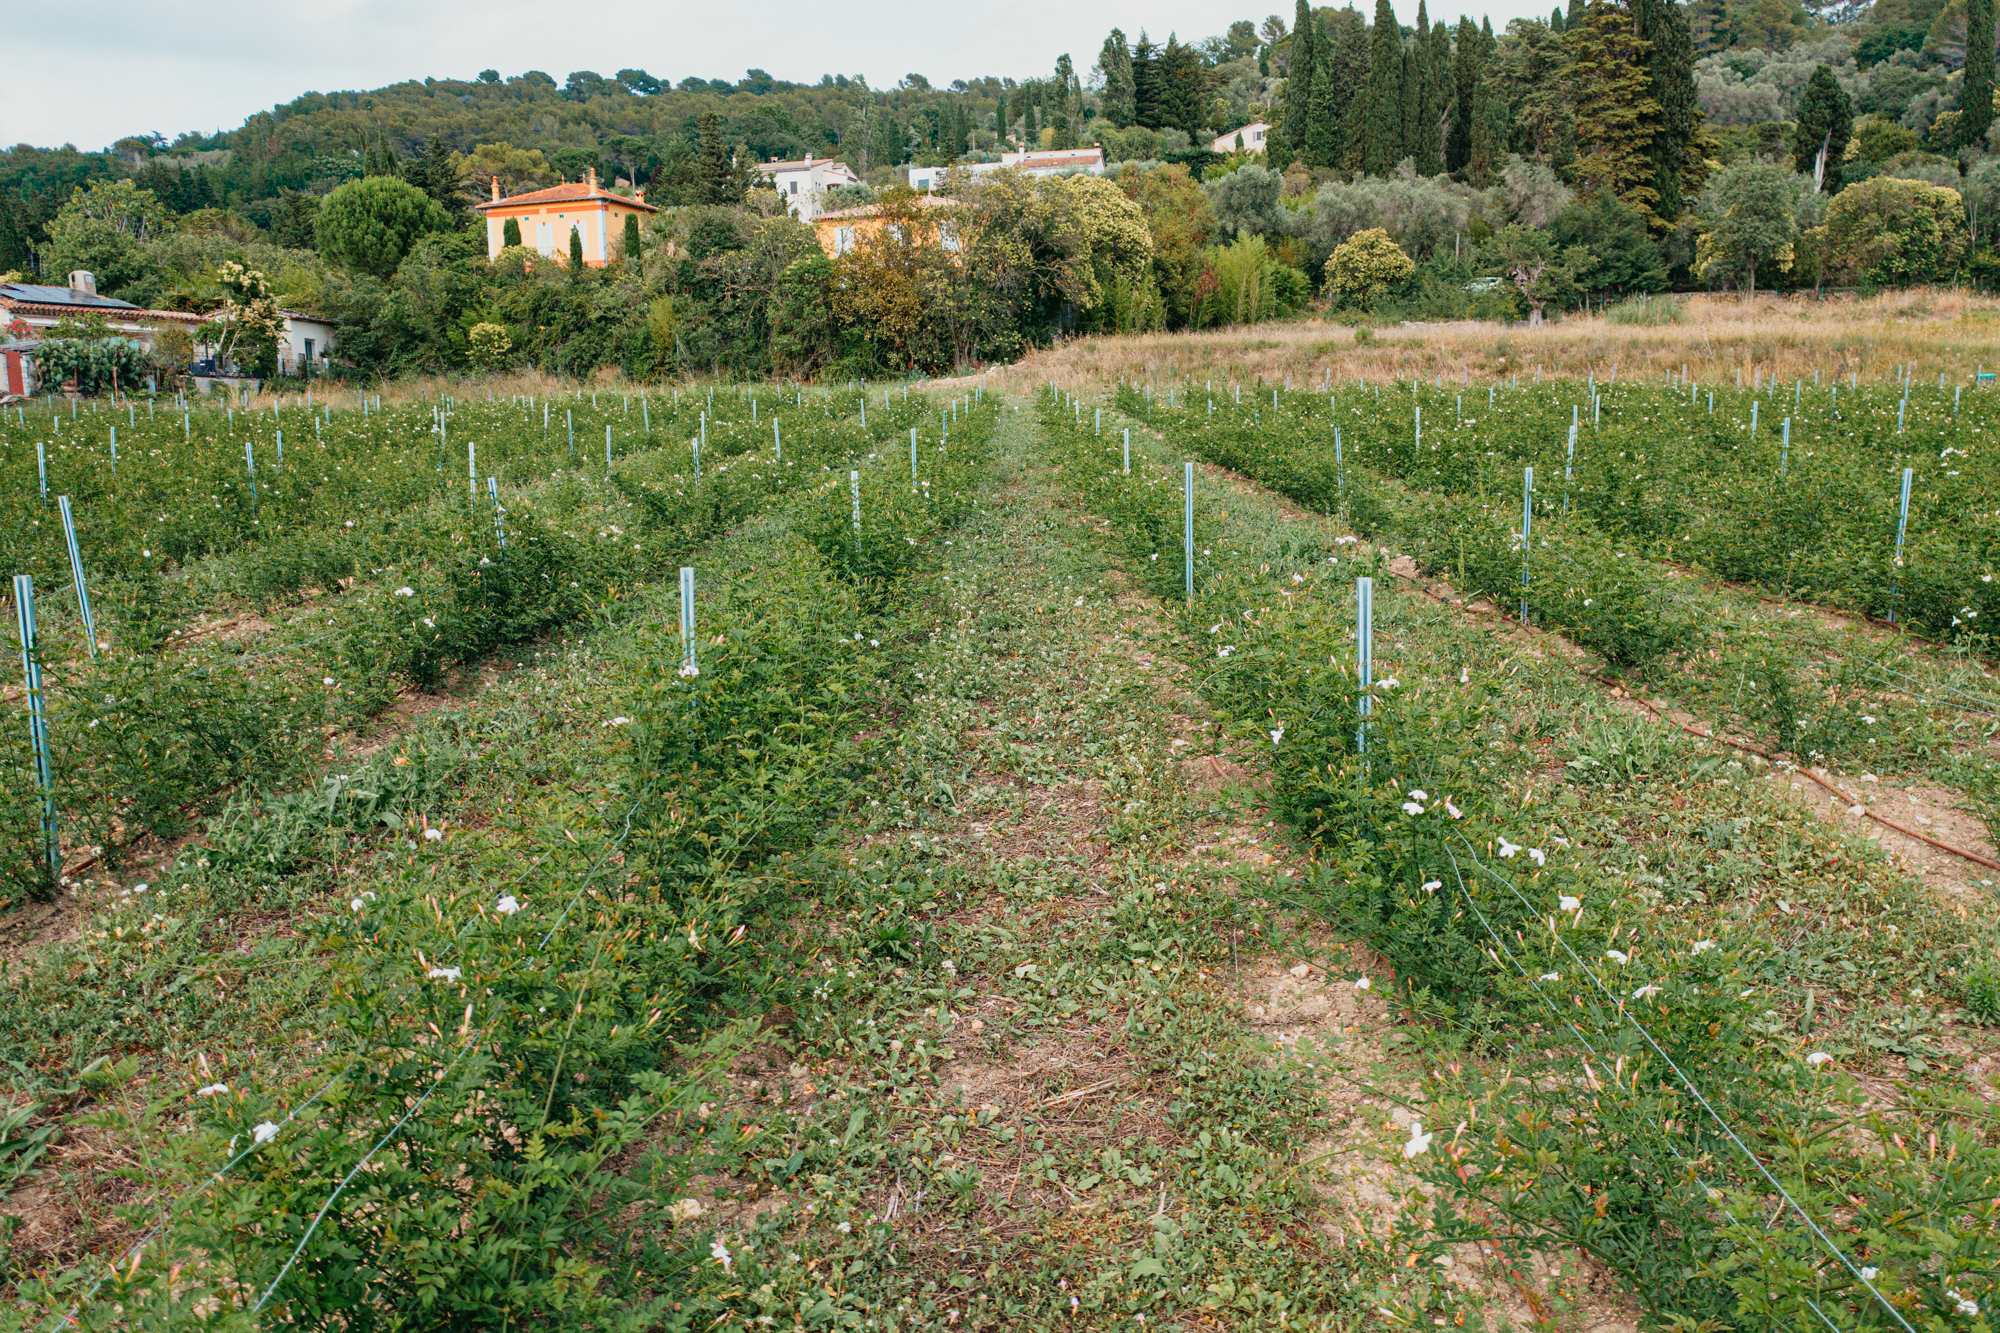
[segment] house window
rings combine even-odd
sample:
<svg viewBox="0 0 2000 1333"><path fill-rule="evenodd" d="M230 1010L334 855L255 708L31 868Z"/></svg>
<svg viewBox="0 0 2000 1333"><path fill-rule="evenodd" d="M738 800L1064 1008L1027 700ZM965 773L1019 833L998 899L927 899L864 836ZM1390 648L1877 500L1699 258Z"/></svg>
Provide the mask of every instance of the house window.
<svg viewBox="0 0 2000 1333"><path fill-rule="evenodd" d="M799 183L796 179L790 182L790 188L789 192L793 195L798 194Z"/></svg>
<svg viewBox="0 0 2000 1333"><path fill-rule="evenodd" d="M835 248L836 256L844 255L851 252L854 247L854 228L850 226L840 226L835 229Z"/></svg>

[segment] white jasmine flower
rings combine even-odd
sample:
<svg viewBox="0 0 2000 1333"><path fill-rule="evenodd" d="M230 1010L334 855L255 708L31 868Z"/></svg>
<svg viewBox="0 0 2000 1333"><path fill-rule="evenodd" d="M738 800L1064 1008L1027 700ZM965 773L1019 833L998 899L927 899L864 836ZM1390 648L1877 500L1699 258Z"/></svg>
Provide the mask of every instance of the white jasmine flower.
<svg viewBox="0 0 2000 1333"><path fill-rule="evenodd" d="M1402 1154L1406 1159L1410 1159L1427 1151L1434 1134L1422 1131L1421 1122L1413 1122L1408 1141L1403 1145Z"/></svg>
<svg viewBox="0 0 2000 1333"><path fill-rule="evenodd" d="M1623 951L1612 949L1605 952L1605 957L1613 960L1622 966L1629 962L1629 956Z"/></svg>
<svg viewBox="0 0 2000 1333"><path fill-rule="evenodd" d="M1858 1270L1860 1276L1863 1280L1872 1281L1877 1277L1879 1270L1871 1266L1865 1266Z"/></svg>
<svg viewBox="0 0 2000 1333"><path fill-rule="evenodd" d="M440 979L448 981L458 981L461 976L461 969L457 967L433 967L427 973L427 979Z"/></svg>
<svg viewBox="0 0 2000 1333"><path fill-rule="evenodd" d="M1358 542L1358 537L1351 535L1343 535L1335 539L1336 544L1352 544Z"/></svg>
<svg viewBox="0 0 2000 1333"><path fill-rule="evenodd" d="M1712 939L1697 940L1691 948L1692 955L1699 955L1716 947L1716 941Z"/></svg>
<svg viewBox="0 0 2000 1333"><path fill-rule="evenodd" d="M678 674L683 678L691 679L699 676L699 669L693 663L686 663L680 669Z"/></svg>
<svg viewBox="0 0 2000 1333"><path fill-rule="evenodd" d="M1419 802L1413 801L1407 801L1403 803L1402 808L1405 813L1412 816L1420 815L1424 812L1424 808Z"/></svg>
<svg viewBox="0 0 2000 1333"><path fill-rule="evenodd" d="M1372 980L1368 977L1364 976L1356 979L1353 985L1355 990L1368 990L1372 988Z"/></svg>
<svg viewBox="0 0 2000 1333"><path fill-rule="evenodd" d="M721 1239L717 1238L712 1243L710 1249L711 1256L724 1267L725 1272L731 1271L732 1255Z"/></svg>
<svg viewBox="0 0 2000 1333"><path fill-rule="evenodd" d="M1806 1062L1811 1066L1815 1067L1832 1061L1834 1057L1824 1051L1816 1051L1806 1056Z"/></svg>
<svg viewBox="0 0 2000 1333"><path fill-rule="evenodd" d="M269 1141L276 1136L279 1127L273 1122L265 1121L256 1125L253 1130L253 1141L257 1144L262 1144Z"/></svg>
<svg viewBox="0 0 2000 1333"><path fill-rule="evenodd" d="M1523 849L1519 846L1511 843L1502 835L1498 839L1500 856L1504 859L1510 859Z"/></svg>
<svg viewBox="0 0 2000 1333"><path fill-rule="evenodd" d="M1412 789L1408 794L1412 799L1420 801L1428 800L1429 798L1427 793L1420 789Z"/></svg>
<svg viewBox="0 0 2000 1333"><path fill-rule="evenodd" d="M1376 687L1380 689L1391 689L1398 688L1399 682L1396 678L1390 677L1377 682Z"/></svg>
<svg viewBox="0 0 2000 1333"><path fill-rule="evenodd" d="M435 628L435 621L427 616L422 622L428 627Z"/></svg>
<svg viewBox="0 0 2000 1333"><path fill-rule="evenodd" d="M1226 658L1232 655L1236 649L1234 645L1224 645L1217 650L1217 657Z"/></svg>
<svg viewBox="0 0 2000 1333"><path fill-rule="evenodd" d="M335 685L335 679L329 676L323 678L323 684L329 686Z"/></svg>
<svg viewBox="0 0 2000 1333"><path fill-rule="evenodd" d="M1562 978L1560 973L1543 973L1538 980L1545 982L1560 982Z"/></svg>
<svg viewBox="0 0 2000 1333"><path fill-rule="evenodd" d="M425 840L434 842L443 840L444 834L442 828L426 828L424 831Z"/></svg>
<svg viewBox="0 0 2000 1333"><path fill-rule="evenodd" d="M1450 818L1456 820L1462 818L1462 811L1457 807L1447 798L1444 804Z"/></svg>
<svg viewBox="0 0 2000 1333"><path fill-rule="evenodd" d="M1442 887L1442 880L1431 880L1421 884L1421 890L1428 893L1433 892Z"/></svg>
<svg viewBox="0 0 2000 1333"><path fill-rule="evenodd" d="M1272 743L1277 746L1282 740L1286 729L1281 725L1269 732Z"/></svg>
<svg viewBox="0 0 2000 1333"><path fill-rule="evenodd" d="M1538 866L1544 866L1546 863L1546 854L1541 848L1529 848L1528 854Z"/></svg>
<svg viewBox="0 0 2000 1333"><path fill-rule="evenodd" d="M1633 999L1644 999L1649 998L1658 993L1660 988L1656 985L1646 984L1635 990L1632 994Z"/></svg>
<svg viewBox="0 0 2000 1333"><path fill-rule="evenodd" d="M411 597L415 596L413 588L406 586L397 589L394 595L401 597Z"/></svg>
<svg viewBox="0 0 2000 1333"><path fill-rule="evenodd" d="M496 905L496 913L503 915L512 915L521 910L521 905L517 898L510 894L502 897Z"/></svg>
<svg viewBox="0 0 2000 1333"><path fill-rule="evenodd" d="M205 1097L227 1093L231 1090L227 1084L218 1082L207 1085L197 1090L196 1095L200 1097Z"/></svg>
<svg viewBox="0 0 2000 1333"><path fill-rule="evenodd" d="M1085 603L1085 598L1082 596L1078 596L1075 601L1074 605L1081 608Z"/></svg>
<svg viewBox="0 0 2000 1333"><path fill-rule="evenodd" d="M1559 909L1566 912L1579 910L1582 904L1580 898L1570 895L1562 895L1559 899Z"/></svg>
<svg viewBox="0 0 2000 1333"><path fill-rule="evenodd" d="M358 913L362 911L364 907L364 903L362 899L357 897L351 900L350 905L351 910Z"/></svg>

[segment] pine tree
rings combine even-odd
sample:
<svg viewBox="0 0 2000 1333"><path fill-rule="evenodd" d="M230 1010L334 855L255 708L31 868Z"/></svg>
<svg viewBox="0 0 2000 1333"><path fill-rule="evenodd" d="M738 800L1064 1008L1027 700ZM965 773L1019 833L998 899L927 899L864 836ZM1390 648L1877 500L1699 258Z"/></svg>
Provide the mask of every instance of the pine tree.
<svg viewBox="0 0 2000 1333"><path fill-rule="evenodd" d="M1314 79L1321 67L1318 46L1318 25L1313 16L1309 0L1297 0L1295 27L1289 39L1288 68L1282 119L1285 135L1282 148L1283 160L1271 164L1281 170L1293 157L1304 157L1311 166L1328 165L1314 159L1313 110Z"/></svg>
<svg viewBox="0 0 2000 1333"><path fill-rule="evenodd" d="M1163 120L1165 124L1182 129L1193 140L1201 140L1206 107L1206 70L1201 57L1194 47L1179 44L1175 35L1170 32L1170 39L1161 56L1161 80L1163 95Z"/></svg>
<svg viewBox="0 0 2000 1333"><path fill-rule="evenodd" d="M1692 171L1692 191L1697 192L1707 167L1693 144L1702 122L1694 67L1695 55L1686 9L1674 0L1634 0L1633 13L1637 35L1649 44L1647 62L1648 94L1657 106L1648 153L1654 172L1653 186L1658 195L1657 216L1670 224L1680 218L1688 192L1685 186Z"/></svg>
<svg viewBox="0 0 2000 1333"><path fill-rule="evenodd" d="M1310 167L1333 168L1338 166L1342 151L1341 117L1338 102L1338 90L1333 63L1333 45L1322 32L1314 43L1315 54L1311 109L1308 123L1304 159Z"/></svg>
<svg viewBox="0 0 2000 1333"><path fill-rule="evenodd" d="M1994 118L1995 58L1995 0L1968 0L1966 11L1966 59L1957 132L1960 146L1980 145Z"/></svg>
<svg viewBox="0 0 2000 1333"><path fill-rule="evenodd" d="M1474 95L1483 63L1479 30L1470 18L1462 16L1458 23L1456 49L1453 64L1453 97L1445 157L1445 168L1455 174L1464 172L1470 160Z"/></svg>
<svg viewBox="0 0 2000 1333"><path fill-rule="evenodd" d="M518 220L510 217L503 222L502 247L519 247L522 243L522 236Z"/></svg>
<svg viewBox="0 0 2000 1333"><path fill-rule="evenodd" d="M1402 97L1403 54L1400 29L1390 0L1376 0L1375 19L1371 33L1371 57L1364 134L1363 170L1372 175L1387 175L1403 156Z"/></svg>
<svg viewBox="0 0 2000 1333"><path fill-rule="evenodd" d="M1133 53L1134 120L1137 125L1153 129L1160 128L1163 123L1161 116L1162 94L1158 50L1142 29Z"/></svg>
<svg viewBox="0 0 2000 1333"><path fill-rule="evenodd" d="M629 212L625 217L623 232L622 252L624 263L636 272L643 262L643 244L638 214Z"/></svg>
<svg viewBox="0 0 2000 1333"><path fill-rule="evenodd" d="M1820 64L1810 77L1801 102L1793 143L1794 168L1801 173L1814 176L1820 190L1830 195L1838 191L1842 184L1842 160L1853 129L1852 107L1847 93L1840 85L1829 66Z"/></svg>
<svg viewBox="0 0 2000 1333"><path fill-rule="evenodd" d="M1577 159L1572 172L1573 184L1584 194L1608 188L1620 201L1640 212L1655 229L1664 229L1651 149L1660 108L1650 95L1647 67L1648 43L1638 35L1632 14L1618 5L1600 0L1570 26L1563 39L1573 68L1587 73L1576 81L1574 108Z"/></svg>
<svg viewBox="0 0 2000 1333"><path fill-rule="evenodd" d="M1561 6L1557 5L1552 12L1549 24L1550 29L1557 34L1562 34L1566 27L1564 15Z"/></svg>
<svg viewBox="0 0 2000 1333"><path fill-rule="evenodd" d="M434 133L428 143L421 162L423 178L418 184L444 209L455 227L464 225L468 213L461 185L460 174L451 166L451 153L444 145L440 136Z"/></svg>
<svg viewBox="0 0 2000 1333"><path fill-rule="evenodd" d="M1099 57L1098 66L1105 79L1101 93L1101 116L1120 129L1134 124L1135 102L1134 73L1132 55L1122 31L1114 27L1107 38Z"/></svg>

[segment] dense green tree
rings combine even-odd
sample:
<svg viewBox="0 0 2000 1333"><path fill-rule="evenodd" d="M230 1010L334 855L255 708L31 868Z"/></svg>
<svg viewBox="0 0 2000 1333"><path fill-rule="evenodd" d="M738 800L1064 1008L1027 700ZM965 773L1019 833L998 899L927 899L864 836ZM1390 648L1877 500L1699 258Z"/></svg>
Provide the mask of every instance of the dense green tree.
<svg viewBox="0 0 2000 1333"><path fill-rule="evenodd" d="M695 171L695 197L687 202L715 205L741 204L755 171L740 168L724 138L720 118L712 111L699 117L699 147Z"/></svg>
<svg viewBox="0 0 2000 1333"><path fill-rule="evenodd" d="M1655 104L1647 153L1653 169L1652 187L1657 195L1655 214L1662 226L1676 221L1685 209L1685 201L1698 193L1706 176L1706 163L1694 143L1702 119L1694 65L1695 54L1686 7L1675 0L1631 0L1635 34L1646 43L1647 96Z"/></svg>
<svg viewBox="0 0 2000 1333"><path fill-rule="evenodd" d="M1700 209L1706 229L1697 244L1694 273L1709 282L1744 280L1750 293L1755 294L1757 267L1788 255L1797 239L1798 184L1788 165L1746 162L1726 169L1710 181L1701 199Z"/></svg>
<svg viewBox="0 0 2000 1333"><path fill-rule="evenodd" d="M1472 124L1475 94L1483 69L1483 51L1478 28L1468 16L1459 19L1452 71L1453 96L1445 153L1444 168L1455 174L1464 172L1471 158Z"/></svg>
<svg viewBox="0 0 2000 1333"><path fill-rule="evenodd" d="M1957 127L1958 144L1967 146L1982 144L1986 133L1994 118L1995 64L1995 0L1966 0L1966 59L1961 97L1961 112Z"/></svg>
<svg viewBox="0 0 2000 1333"><path fill-rule="evenodd" d="M522 235L518 220L514 218L506 218L503 224L502 241L503 247L517 247L522 245Z"/></svg>
<svg viewBox="0 0 2000 1333"><path fill-rule="evenodd" d="M1142 28L1133 52L1134 123L1143 127L1157 129L1163 125L1162 114L1163 91L1158 49Z"/></svg>
<svg viewBox="0 0 2000 1333"><path fill-rule="evenodd" d="M1197 142L1203 137L1207 96L1207 70L1198 51L1190 46L1180 44L1172 33L1160 59L1164 123L1181 129Z"/></svg>
<svg viewBox="0 0 2000 1333"><path fill-rule="evenodd" d="M587 267L584 255L580 229L572 224L568 239L568 272L572 278L580 279L585 275Z"/></svg>
<svg viewBox="0 0 2000 1333"><path fill-rule="evenodd" d="M316 197L296 191L286 190L281 192L278 202L272 213L271 233L274 243L287 248L311 250L316 248L315 224L320 202Z"/></svg>
<svg viewBox="0 0 2000 1333"><path fill-rule="evenodd" d="M1661 226L1656 169L1651 153L1660 106L1650 95L1647 61L1650 45L1638 35L1633 13L1607 0L1598 0L1566 31L1563 40L1572 64L1584 76L1577 79L1573 105L1578 156L1573 169L1573 183L1588 194L1608 188L1624 203L1640 210L1654 226Z"/></svg>
<svg viewBox="0 0 2000 1333"><path fill-rule="evenodd" d="M1548 231L1557 246L1586 248L1596 259L1581 286L1588 292L1625 294L1658 292L1667 289L1667 270L1660 251L1642 214L1621 202L1606 189L1577 200L1555 218Z"/></svg>
<svg viewBox="0 0 2000 1333"><path fill-rule="evenodd" d="M1416 167L1420 175L1433 176L1443 171L1444 136L1447 130L1446 120L1452 95L1453 81L1451 41L1443 23L1439 21L1419 30L1418 38L1424 53L1424 74L1420 113L1422 130L1417 142ZM1425 18L1420 8L1420 20Z"/></svg>
<svg viewBox="0 0 2000 1333"><path fill-rule="evenodd" d="M1317 168L1333 168L1340 165L1342 142L1338 88L1333 65L1333 43L1322 33L1314 44L1315 71L1312 87L1312 97L1303 157L1310 166Z"/></svg>
<svg viewBox="0 0 2000 1333"><path fill-rule="evenodd" d="M1370 39L1366 19L1350 5L1330 14L1321 39L1328 48L1335 109L1338 121L1337 146L1332 165L1349 170L1358 170L1361 164L1361 122L1357 118L1366 108L1366 93L1371 60Z"/></svg>
<svg viewBox="0 0 2000 1333"><path fill-rule="evenodd" d="M464 194L461 170L453 165L453 154L446 148L440 135L432 133L421 158L411 163L411 183L424 190L445 212L454 227L463 226L469 217L468 204Z"/></svg>
<svg viewBox="0 0 2000 1333"><path fill-rule="evenodd" d="M1332 165L1327 161L1315 160L1314 81L1324 65L1319 48L1319 26L1314 20L1309 0L1297 0L1295 25L1288 41L1288 72L1279 127L1284 133L1279 148L1267 154L1272 167L1282 170L1292 159L1302 157L1313 166Z"/></svg>
<svg viewBox="0 0 2000 1333"><path fill-rule="evenodd" d="M1403 155L1402 90L1403 56L1400 29L1390 0L1376 0L1375 15L1371 36L1371 55L1366 112L1363 123L1362 168L1371 175L1387 175Z"/></svg>
<svg viewBox="0 0 2000 1333"><path fill-rule="evenodd" d="M1000 142L1000 151L1006 151L1010 128L1010 118L1007 95L1003 92L999 95L996 113L996 133Z"/></svg>
<svg viewBox="0 0 2000 1333"><path fill-rule="evenodd" d="M1799 172L1813 177L1818 188L1829 195L1841 189L1843 158L1854 128L1851 101L1828 65L1819 64L1810 76L1801 102L1792 145L1793 166Z"/></svg>
<svg viewBox="0 0 2000 1333"><path fill-rule="evenodd" d="M1405 45L1402 54L1402 155L1398 162L1405 158L1414 159L1417 155L1423 135L1421 116L1423 86L1426 81L1421 42L1412 42Z"/></svg>
<svg viewBox="0 0 2000 1333"><path fill-rule="evenodd" d="M1565 30L1565 21L1563 11L1560 5L1557 5L1552 12L1549 23L1550 29L1559 35Z"/></svg>
<svg viewBox="0 0 2000 1333"><path fill-rule="evenodd" d="M316 227L320 252L329 259L348 268L383 279L390 278L416 242L430 233L451 230L450 220L441 207L427 195L401 179L379 175L345 183L331 192L319 208Z"/></svg>
<svg viewBox="0 0 2000 1333"><path fill-rule="evenodd" d="M636 270L643 262L643 243L638 215L634 213L627 213L624 222L622 244L622 255L625 263Z"/></svg>
<svg viewBox="0 0 2000 1333"><path fill-rule="evenodd" d="M1066 53L1058 57L1053 87L1054 101L1052 109L1055 132L1053 147L1060 149L1072 149L1078 147L1078 132L1081 107L1081 88L1075 74L1071 57Z"/></svg>
<svg viewBox="0 0 2000 1333"><path fill-rule="evenodd" d="M1136 112L1132 54L1122 30L1114 28L1106 39L1098 60L1098 67L1103 77L1103 84L1100 94L1100 115L1115 127L1124 128L1134 124ZM1004 108L1005 97L1003 93L1001 99Z"/></svg>

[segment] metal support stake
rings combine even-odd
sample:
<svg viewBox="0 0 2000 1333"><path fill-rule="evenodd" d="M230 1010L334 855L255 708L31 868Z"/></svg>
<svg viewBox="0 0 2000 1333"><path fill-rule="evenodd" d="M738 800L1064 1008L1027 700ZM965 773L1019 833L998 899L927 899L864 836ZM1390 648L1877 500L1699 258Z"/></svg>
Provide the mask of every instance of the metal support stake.
<svg viewBox="0 0 2000 1333"><path fill-rule="evenodd" d="M1902 474L1899 513L1894 562L1892 568L1891 604L1887 618L1893 624L1897 619L1895 600L1899 595L1899 572L1903 565L1903 556L1913 475L1913 469L1905 468Z"/></svg>
<svg viewBox="0 0 2000 1333"><path fill-rule="evenodd" d="M52 892L60 885L62 861L53 780L53 767L49 749L47 716L37 650L32 576L23 574L14 577L18 632L21 645L31 743L33 749L48 886Z"/></svg>
<svg viewBox="0 0 2000 1333"><path fill-rule="evenodd" d="M1184 463L1184 545L1186 594L1191 603L1194 593L1194 489L1195 465L1191 460Z"/></svg>
<svg viewBox="0 0 2000 1333"><path fill-rule="evenodd" d="M1781 477L1788 472L1789 433L1790 419L1785 418L1782 423L1781 448Z"/></svg>
<svg viewBox="0 0 2000 1333"><path fill-rule="evenodd" d="M84 568L76 535L70 499L67 495L58 497L58 505L63 525L74 585L84 626L89 654L94 657L99 652L93 613L87 590Z"/></svg>
<svg viewBox="0 0 2000 1333"><path fill-rule="evenodd" d="M1357 618L1356 622L1358 705L1357 751L1365 754L1368 720L1372 713L1372 606L1373 580L1367 576L1356 579Z"/></svg>
<svg viewBox="0 0 2000 1333"><path fill-rule="evenodd" d="M504 512L500 504L497 487L497 478L488 476L488 491L494 514L494 523L498 546L504 562L507 545L503 519Z"/></svg>
<svg viewBox="0 0 2000 1333"><path fill-rule="evenodd" d="M695 569L691 567L680 567L680 621L684 650L684 659L680 671L682 677L691 679L698 676L697 655L695 632Z"/></svg>
<svg viewBox="0 0 2000 1333"><path fill-rule="evenodd" d="M1523 551L1522 594L1520 606L1520 619L1524 625L1528 623L1527 591L1530 579L1533 490L1533 467L1526 467L1524 471L1524 492L1521 535Z"/></svg>

